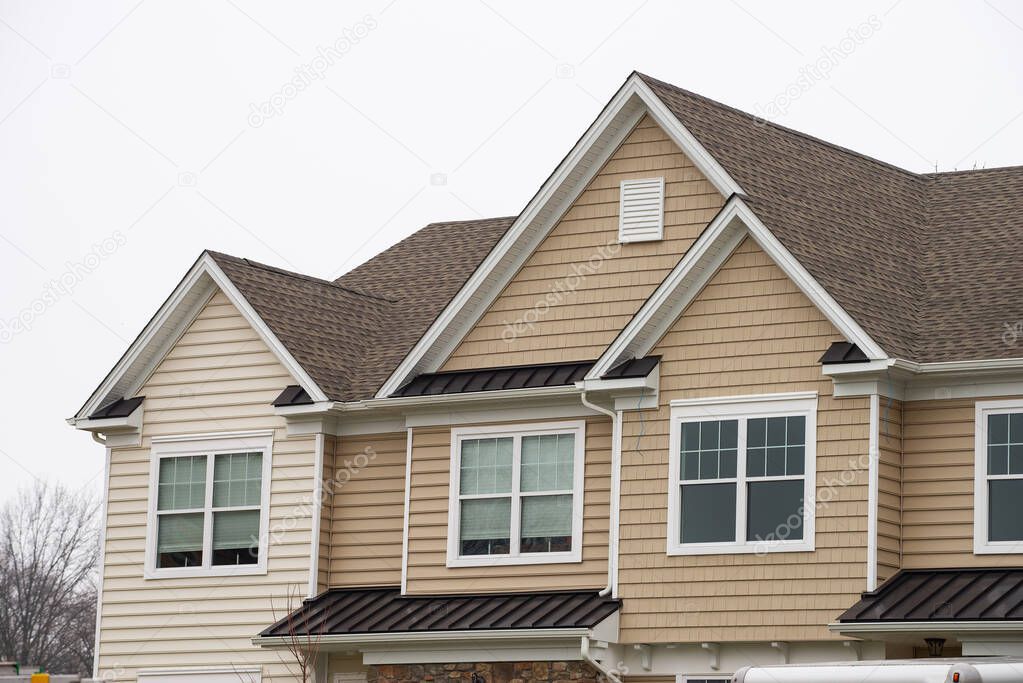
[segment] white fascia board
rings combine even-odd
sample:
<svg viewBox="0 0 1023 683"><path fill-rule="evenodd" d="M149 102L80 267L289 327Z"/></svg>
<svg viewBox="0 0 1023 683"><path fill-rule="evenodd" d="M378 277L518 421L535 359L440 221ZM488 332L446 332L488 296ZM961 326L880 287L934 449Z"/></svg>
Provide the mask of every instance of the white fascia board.
<svg viewBox="0 0 1023 683"><path fill-rule="evenodd" d="M864 622L850 623L836 622L828 624L829 631L841 634L888 634L911 633L1002 633L1006 632L1017 633L1023 633L1023 621L1016 620L1012 621L926 621L904 622Z"/></svg>
<svg viewBox="0 0 1023 683"><path fill-rule="evenodd" d="M464 631L451 631L351 634L329 634L318 637L318 642L322 645L385 645L438 643L451 642L491 642L532 641L578 639L589 635L589 628L564 628L562 629L519 629ZM287 646L291 638L287 637L264 637L258 636L252 639L252 643L257 646L270 648Z"/></svg>
<svg viewBox="0 0 1023 683"><path fill-rule="evenodd" d="M262 320L210 255L204 253L197 261L81 409L69 422L77 428L82 419L95 412L112 398L131 397L137 392L208 301L216 289L220 288L290 373L315 401L325 401L327 397Z"/></svg>
<svg viewBox="0 0 1023 683"><path fill-rule="evenodd" d="M642 115L649 113L725 198L743 193L739 186L642 80L638 75L632 74L528 204L502 238L379 390L376 398L384 398L394 393L411 376L418 373L436 371L448 354L492 303L518 271L519 267L554 226L638 122Z"/></svg>
<svg viewBox="0 0 1023 683"><path fill-rule="evenodd" d="M713 276L747 233L772 259L843 335L872 359L887 361L887 355L823 288L766 227L739 196L733 196L719 213L592 368L586 379L598 378L626 358L646 355Z"/></svg>

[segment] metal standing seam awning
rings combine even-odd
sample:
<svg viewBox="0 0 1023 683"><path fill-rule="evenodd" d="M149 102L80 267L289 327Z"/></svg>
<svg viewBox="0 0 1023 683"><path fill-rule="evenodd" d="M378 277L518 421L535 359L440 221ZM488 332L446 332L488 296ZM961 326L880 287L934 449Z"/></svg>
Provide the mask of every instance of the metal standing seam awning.
<svg viewBox="0 0 1023 683"><path fill-rule="evenodd" d="M283 638L312 636L324 642L349 642L386 640L388 636L415 634L441 636L445 634L463 637L514 635L575 636L586 633L620 610L620 600L600 596L597 591L566 591L490 594L416 596L402 595L398 587L378 588L334 588L305 601L301 607L262 632L253 641L260 645L271 645Z"/></svg>
<svg viewBox="0 0 1023 683"><path fill-rule="evenodd" d="M840 616L836 622L829 625L830 630L847 636L882 638L889 634L894 638L900 634L929 635L951 634L955 637L966 634L1018 633L1023 638L1023 567L996 568L922 569L901 570L874 591L865 593L859 601Z"/></svg>

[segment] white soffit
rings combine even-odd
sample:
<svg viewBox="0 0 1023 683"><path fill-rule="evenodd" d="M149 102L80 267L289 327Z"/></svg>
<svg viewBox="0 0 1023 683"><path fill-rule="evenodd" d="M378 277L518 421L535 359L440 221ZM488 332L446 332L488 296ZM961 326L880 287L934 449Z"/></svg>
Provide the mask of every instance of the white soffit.
<svg viewBox="0 0 1023 683"><path fill-rule="evenodd" d="M632 74L521 213L506 233L377 393L377 398L387 398L416 374L436 371L500 293L643 116L647 113L665 131L725 198L742 193L742 189L677 118L637 75Z"/></svg>

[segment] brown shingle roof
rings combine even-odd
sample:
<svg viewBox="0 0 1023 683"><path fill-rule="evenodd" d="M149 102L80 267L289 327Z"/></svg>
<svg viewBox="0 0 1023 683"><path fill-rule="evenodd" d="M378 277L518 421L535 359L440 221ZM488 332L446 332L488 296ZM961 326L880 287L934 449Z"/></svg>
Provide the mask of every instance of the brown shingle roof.
<svg viewBox="0 0 1023 683"><path fill-rule="evenodd" d="M333 282L290 272L245 259L210 251L217 263L296 360L331 399L345 401L371 398L508 228L513 217L431 224Z"/></svg>
<svg viewBox="0 0 1023 683"><path fill-rule="evenodd" d="M797 259L890 356L922 362L1021 356L1023 352L1003 342L1004 325L1023 320L1023 303L1017 274L1023 253L1023 167L954 173L916 174L761 119L644 75L639 76L742 187L754 212Z"/></svg>
<svg viewBox="0 0 1023 683"><path fill-rule="evenodd" d="M639 76L743 188L748 205L791 253L890 356L922 362L1022 356L1023 351L1005 341L1005 330L1023 319L1023 297L1017 272L1023 260L1023 167L955 173L916 174L783 127L649 77ZM512 224L514 217L431 224L333 282L292 273L223 254L212 255L272 330L328 396L338 401L371 398Z"/></svg>

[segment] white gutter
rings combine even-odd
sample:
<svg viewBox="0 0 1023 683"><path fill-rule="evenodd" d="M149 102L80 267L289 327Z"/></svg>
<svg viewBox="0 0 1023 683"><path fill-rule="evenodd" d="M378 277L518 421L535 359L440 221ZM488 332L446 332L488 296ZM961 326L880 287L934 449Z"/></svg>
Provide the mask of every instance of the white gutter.
<svg viewBox="0 0 1023 683"><path fill-rule="evenodd" d="M911 632L916 633L922 632L963 633L1001 633L1005 632L1018 633L1023 632L1023 621L1018 620L1010 621L924 621L902 622L858 622L852 623L836 622L828 624L829 631L842 634L879 634L890 633L895 634Z"/></svg>
<svg viewBox="0 0 1023 683"><path fill-rule="evenodd" d="M583 660L588 662L610 680L614 683L622 683L617 672L604 665L592 657L590 653L590 640L588 636L583 636L581 642L580 653Z"/></svg>
<svg viewBox="0 0 1023 683"><path fill-rule="evenodd" d="M614 592L616 571L618 517L620 502L621 445L622 423L622 411L613 411L588 401L587 391L583 390L580 397L582 403L585 407L610 417L612 421L612 447L611 452L612 458L611 469L612 473L608 552L608 577L606 587L598 593L602 598Z"/></svg>
<svg viewBox="0 0 1023 683"><path fill-rule="evenodd" d="M563 640L589 637L589 628L565 628L563 629L513 629L469 631L379 633L357 634L329 634L318 637L318 642L322 645L392 645L398 643L426 643L456 641L461 642L516 641L545 640ZM251 642L258 647L273 647L288 646L294 639L289 636L277 636L269 637L255 636Z"/></svg>

